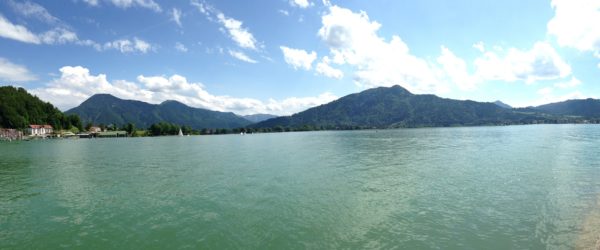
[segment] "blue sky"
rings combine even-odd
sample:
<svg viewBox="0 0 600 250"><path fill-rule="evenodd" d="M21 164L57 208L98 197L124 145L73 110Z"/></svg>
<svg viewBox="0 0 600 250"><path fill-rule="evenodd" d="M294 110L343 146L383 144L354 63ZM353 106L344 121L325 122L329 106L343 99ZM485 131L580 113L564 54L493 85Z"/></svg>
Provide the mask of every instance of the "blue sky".
<svg viewBox="0 0 600 250"><path fill-rule="evenodd" d="M178 100L192 106L241 114L268 113L283 115L294 113L370 87L400 85L415 93L427 93L449 98L483 101L501 100L513 106L527 106L578 98L600 98L600 24L600 2L591 0L513 1L450 1L428 0L421 1L363 0L340 1L306 0L213 1L205 0L162 1L154 0L68 0L52 1L8 0L0 2L0 84L21 86L64 110L74 107L95 93L110 93L119 97L157 103L170 99Z"/></svg>

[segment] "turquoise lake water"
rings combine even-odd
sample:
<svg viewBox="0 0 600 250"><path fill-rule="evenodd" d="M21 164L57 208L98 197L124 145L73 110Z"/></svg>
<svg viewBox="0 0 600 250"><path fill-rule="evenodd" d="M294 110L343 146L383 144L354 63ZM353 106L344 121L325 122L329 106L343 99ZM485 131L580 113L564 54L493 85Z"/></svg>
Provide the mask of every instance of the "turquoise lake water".
<svg viewBox="0 0 600 250"><path fill-rule="evenodd" d="M0 143L0 249L55 249L66 248L89 249L306 249L559 249L594 248L600 235L600 125L534 125L524 126L309 132L211 136L27 141Z"/></svg>

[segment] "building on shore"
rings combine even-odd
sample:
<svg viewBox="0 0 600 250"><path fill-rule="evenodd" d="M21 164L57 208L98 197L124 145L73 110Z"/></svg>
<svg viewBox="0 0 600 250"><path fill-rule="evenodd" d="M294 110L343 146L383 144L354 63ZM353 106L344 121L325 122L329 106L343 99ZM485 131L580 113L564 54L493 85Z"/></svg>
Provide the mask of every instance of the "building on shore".
<svg viewBox="0 0 600 250"><path fill-rule="evenodd" d="M53 132L53 127L49 125L38 125L32 124L25 130L27 135L30 136L38 136L43 137L50 136Z"/></svg>
<svg viewBox="0 0 600 250"><path fill-rule="evenodd" d="M99 127L94 126L90 127L90 128L88 132L92 133L96 133L103 132L101 128Z"/></svg>
<svg viewBox="0 0 600 250"><path fill-rule="evenodd" d="M0 140L19 140L23 139L23 132L19 131L15 129L8 129L0 128Z"/></svg>

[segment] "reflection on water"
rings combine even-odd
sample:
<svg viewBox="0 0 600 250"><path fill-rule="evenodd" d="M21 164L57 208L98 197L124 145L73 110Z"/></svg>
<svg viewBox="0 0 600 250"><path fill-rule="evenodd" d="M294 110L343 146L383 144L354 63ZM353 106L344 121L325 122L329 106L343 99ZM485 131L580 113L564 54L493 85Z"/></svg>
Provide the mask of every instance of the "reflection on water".
<svg viewBox="0 0 600 250"><path fill-rule="evenodd" d="M51 140L0 144L0 248L192 248L325 248L488 249L560 249L597 247L600 231L600 137L600 127L591 125L524 126L351 131L211 136L78 140Z"/></svg>

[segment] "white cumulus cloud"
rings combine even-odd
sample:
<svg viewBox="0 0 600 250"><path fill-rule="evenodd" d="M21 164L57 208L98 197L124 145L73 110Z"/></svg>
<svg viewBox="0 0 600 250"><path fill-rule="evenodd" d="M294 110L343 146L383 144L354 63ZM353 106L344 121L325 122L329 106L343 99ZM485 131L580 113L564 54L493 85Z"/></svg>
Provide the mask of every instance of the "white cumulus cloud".
<svg viewBox="0 0 600 250"><path fill-rule="evenodd" d="M295 69L311 70L313 61L316 60L317 56L316 52L313 51L309 53L307 51L299 49L295 49L284 46L280 46L284 57L285 62L290 65Z"/></svg>
<svg viewBox="0 0 600 250"><path fill-rule="evenodd" d="M400 85L415 93L443 94L455 87L463 91L476 89L481 82L494 81L533 83L539 81L563 79L571 75L571 68L549 42L536 42L531 49L503 48L494 45L492 50L487 50L483 42L477 42L472 46L482 53L472 61L467 62L445 46L441 46L441 53L435 60L423 58L413 55L408 46L399 36L393 35L388 40L378 34L381 24L369 18L368 14L363 11L355 12L348 9L333 5L322 15L322 25L317 34L329 48L327 59L317 64L317 73L328 76L341 76L341 71L329 70L332 65L348 66L353 72L353 79L358 86L367 87Z"/></svg>
<svg viewBox="0 0 600 250"><path fill-rule="evenodd" d="M499 80L508 82L512 82L520 80L529 83L541 80L552 80L566 77L571 74L571 68L548 42L538 42L529 50L522 50L515 48L508 48L507 52L485 51L482 56L475 60L476 74L484 80Z"/></svg>
<svg viewBox="0 0 600 250"><path fill-rule="evenodd" d="M461 58L457 57L454 53L444 46L441 47L442 52L440 56L437 58L437 62L441 65L443 69L452 82L456 84L461 90L471 90L475 88L477 83L477 79L473 76L468 73L467 66L466 62Z"/></svg>
<svg viewBox="0 0 600 250"><path fill-rule="evenodd" d="M438 64L440 65L444 76L448 81L453 83L462 90L472 90L476 88L478 84L488 81L497 81L512 82L521 81L529 84L540 81L562 79L571 75L571 68L548 42L536 42L530 50L523 50L515 48L504 48L497 46L491 51L485 50L483 43L478 43L476 47L483 53L474 59L474 73L469 73L468 66L465 60L455 55L451 50L442 45L442 53L437 59Z"/></svg>
<svg viewBox="0 0 600 250"><path fill-rule="evenodd" d="M307 8L313 5L313 3L308 0L290 0L290 5L296 7L303 8Z"/></svg>
<svg viewBox="0 0 600 250"><path fill-rule="evenodd" d="M315 71L319 74L323 75L330 78L341 79L344 75L342 71L338 69L334 68L330 66L330 60L328 56L324 56L320 62L316 65Z"/></svg>
<svg viewBox="0 0 600 250"><path fill-rule="evenodd" d="M25 66L21 65L15 64L4 58L0 58L0 80L7 82L5 83L16 82L23 82L37 80L37 77L30 72Z"/></svg>
<svg viewBox="0 0 600 250"><path fill-rule="evenodd" d="M114 85L108 82L106 75L102 74L95 76L89 74L89 70L78 66L74 67L67 66L60 69L61 75L60 79L55 79L47 86L31 90L31 92L41 98L52 103L62 109L74 107L76 103L80 103L93 94L94 91L101 93L112 93L124 97L135 97L133 92L124 91L123 89L115 87Z"/></svg>
<svg viewBox="0 0 600 250"><path fill-rule="evenodd" d="M398 36L394 36L388 41L377 34L381 26L378 22L370 20L366 12L356 12L336 6L330 6L328 12L322 16L322 26L318 32L319 37L329 46L331 61L336 64L353 66L354 70L354 80L357 85L365 87L400 85L415 93L444 93L448 88L438 79L435 69L425 60L411 54L407 45Z"/></svg>
<svg viewBox="0 0 600 250"><path fill-rule="evenodd" d="M60 69L61 76L53 80L45 86L30 91L44 100L49 101L64 110L76 106L94 94L101 93L108 93L124 99L131 99L154 103L160 103L167 100L176 100L193 107L202 108L218 111L234 112L243 115L247 114L264 113L279 115L288 115L335 100L337 97L328 92L312 97L291 97L279 100L271 99L264 101L251 98L239 98L223 95L216 95L209 93L201 83L190 82L184 77L180 75L164 76L149 76L139 75L135 82L120 80L109 81L105 74L92 75L86 67L76 66L65 66Z"/></svg>
<svg viewBox="0 0 600 250"><path fill-rule="evenodd" d="M600 59L600 1L594 0L552 0L551 5L555 11L555 16L547 23L547 33L556 37L559 46L571 47L581 51L587 51L592 52Z"/></svg>

